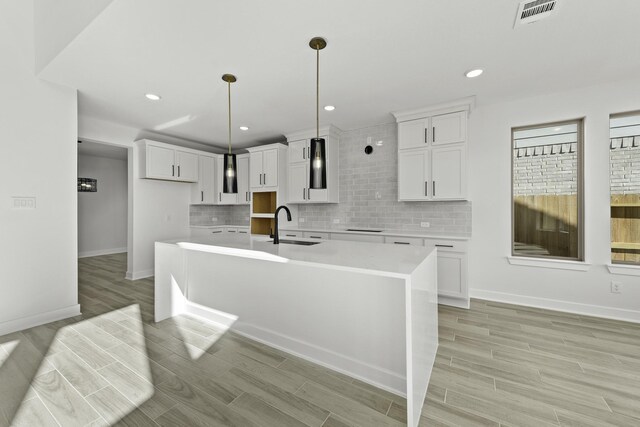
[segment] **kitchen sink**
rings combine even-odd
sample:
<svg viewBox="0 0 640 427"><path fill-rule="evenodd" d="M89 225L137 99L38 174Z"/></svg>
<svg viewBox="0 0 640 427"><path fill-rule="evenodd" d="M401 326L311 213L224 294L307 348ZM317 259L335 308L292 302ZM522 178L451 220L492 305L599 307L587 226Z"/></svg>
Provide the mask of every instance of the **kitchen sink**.
<svg viewBox="0 0 640 427"><path fill-rule="evenodd" d="M295 245L310 246L315 245L320 243L322 242L306 241L293 240L285 239L280 239L279 242L281 244L290 244ZM268 241L273 243L273 240Z"/></svg>

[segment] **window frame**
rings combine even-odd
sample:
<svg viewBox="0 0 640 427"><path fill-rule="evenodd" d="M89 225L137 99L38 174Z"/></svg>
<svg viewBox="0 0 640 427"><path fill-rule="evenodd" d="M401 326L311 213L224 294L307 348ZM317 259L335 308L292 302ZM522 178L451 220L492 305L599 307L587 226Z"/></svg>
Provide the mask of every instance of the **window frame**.
<svg viewBox="0 0 640 427"><path fill-rule="evenodd" d="M585 261L584 239L585 234L584 213L584 194L585 190L584 185L584 127L585 117L570 119L560 121L548 122L534 125L518 126L511 127L510 150L510 158L511 178L510 187L511 233L510 237L511 257L521 259L544 260L554 260L584 263ZM514 177L514 137L516 132L520 131L562 126L571 124L575 124L577 131L577 211L578 252L577 257L563 257L548 255L524 255L515 251L515 240Z"/></svg>
<svg viewBox="0 0 640 427"><path fill-rule="evenodd" d="M611 227L613 220L611 201L612 194L611 187L611 149L609 149L608 165L609 179L609 247L609 265L614 268L619 268L617 274L625 274L618 272L622 269L640 269L640 263L636 262L620 261L614 261L613 259L612 234ZM609 141L611 141L611 121L612 119L628 117L640 116L640 110L633 111L628 111L617 113L613 113L609 115ZM612 272L610 267L608 271ZM631 274L634 275L640 275L640 274Z"/></svg>

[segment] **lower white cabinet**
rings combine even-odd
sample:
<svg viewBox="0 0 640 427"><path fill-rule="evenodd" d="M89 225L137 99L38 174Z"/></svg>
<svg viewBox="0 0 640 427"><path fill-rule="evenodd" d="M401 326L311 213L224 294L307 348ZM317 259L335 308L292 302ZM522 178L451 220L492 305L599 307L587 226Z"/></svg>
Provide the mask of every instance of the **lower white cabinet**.
<svg viewBox="0 0 640 427"><path fill-rule="evenodd" d="M424 246L423 238L405 237L401 237L387 236L384 240L385 243L400 245L409 245Z"/></svg>
<svg viewBox="0 0 640 427"><path fill-rule="evenodd" d="M279 229L279 237L282 238L301 238L303 237L303 233L298 231L293 231L281 229L280 231Z"/></svg>
<svg viewBox="0 0 640 427"><path fill-rule="evenodd" d="M367 234L362 234L340 233L331 233L331 240L354 241L358 242L377 243L384 243L384 238L383 236Z"/></svg>
<svg viewBox="0 0 640 427"><path fill-rule="evenodd" d="M314 239L325 240L329 240L330 236L330 234L329 233L317 232L304 232L303 235L304 238Z"/></svg>
<svg viewBox="0 0 640 427"><path fill-rule="evenodd" d="M468 267L467 242L459 240L439 239L425 239L425 245L428 247L434 247L438 249L438 287L439 303L464 308L469 308L469 298L467 273Z"/></svg>

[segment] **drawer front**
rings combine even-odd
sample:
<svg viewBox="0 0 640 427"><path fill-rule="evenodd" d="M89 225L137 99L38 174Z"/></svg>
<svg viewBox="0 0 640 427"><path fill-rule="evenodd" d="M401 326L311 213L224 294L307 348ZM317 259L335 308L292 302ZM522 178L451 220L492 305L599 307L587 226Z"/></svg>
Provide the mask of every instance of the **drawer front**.
<svg viewBox="0 0 640 427"><path fill-rule="evenodd" d="M316 232L304 232L303 235L304 238L317 239L324 240L328 240L330 235L328 234L330 233Z"/></svg>
<svg viewBox="0 0 640 427"><path fill-rule="evenodd" d="M400 237L386 236L385 239L385 243L390 244L404 245L408 245L423 246L425 242L420 238Z"/></svg>
<svg viewBox="0 0 640 427"><path fill-rule="evenodd" d="M282 238L301 238L303 237L303 233L298 231L279 230L279 237Z"/></svg>
<svg viewBox="0 0 640 427"><path fill-rule="evenodd" d="M383 236L375 235L359 234L337 233L331 233L331 240L353 241L357 242L378 243L384 243L384 239Z"/></svg>
<svg viewBox="0 0 640 427"><path fill-rule="evenodd" d="M249 228L247 227L242 227L237 229L238 234L249 234Z"/></svg>
<svg viewBox="0 0 640 427"><path fill-rule="evenodd" d="M439 239L432 239L424 239L425 246L430 247L437 247L439 251L446 252L459 252L466 253L467 251L468 242L466 241L455 240Z"/></svg>

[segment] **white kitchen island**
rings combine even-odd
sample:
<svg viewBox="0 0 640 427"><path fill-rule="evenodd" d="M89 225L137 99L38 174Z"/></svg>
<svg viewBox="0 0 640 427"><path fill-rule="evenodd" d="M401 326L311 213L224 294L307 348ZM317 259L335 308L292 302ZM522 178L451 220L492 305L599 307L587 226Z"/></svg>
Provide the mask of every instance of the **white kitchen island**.
<svg viewBox="0 0 640 427"><path fill-rule="evenodd" d="M407 398L407 417L409 427L418 425L437 348L437 299L436 250L429 248L327 240L309 247L287 244L274 245L263 238L244 235L223 235L158 242L155 246L155 316L157 321L183 313L198 315L248 337L349 375Z"/></svg>

